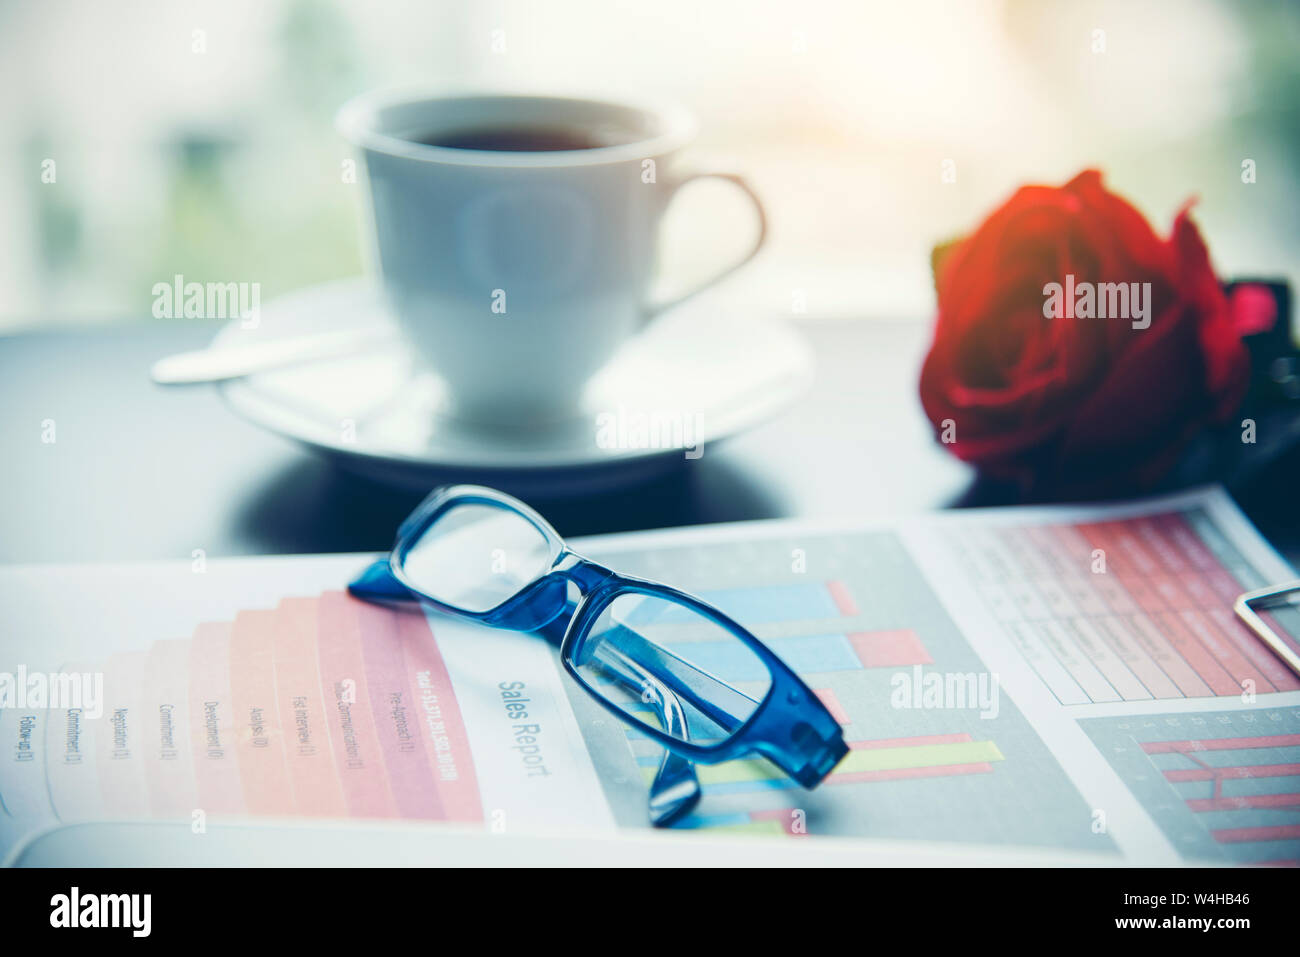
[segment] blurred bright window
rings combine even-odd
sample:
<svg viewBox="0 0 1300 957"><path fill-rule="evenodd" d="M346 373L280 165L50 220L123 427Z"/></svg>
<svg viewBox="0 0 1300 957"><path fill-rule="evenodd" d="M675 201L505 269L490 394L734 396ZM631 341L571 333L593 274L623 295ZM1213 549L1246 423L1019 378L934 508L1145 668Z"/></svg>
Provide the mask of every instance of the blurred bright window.
<svg viewBox="0 0 1300 957"><path fill-rule="evenodd" d="M933 243L963 232L1022 181L1059 182L1096 164L1163 229L1186 198L1200 196L1198 215L1221 273L1296 275L1300 251L1300 4L1291 2L966 0L891 2L807 0L459 0L228 0L178 3L173 0L0 0L0 256L0 325L87 318L149 318L153 286L178 274L197 281L261 282L263 297L362 269L357 186L340 175L347 151L332 129L333 110L350 94L377 86L420 84L436 89L501 88L681 101L702 118L699 160L750 172L771 210L772 245L732 287L738 302L787 312L797 297L810 314L925 317L931 307L928 252ZM743 244L741 206L702 187L675 207L665 244L664 269L686 273ZM1241 181L1244 161L1255 162L1256 182Z"/></svg>

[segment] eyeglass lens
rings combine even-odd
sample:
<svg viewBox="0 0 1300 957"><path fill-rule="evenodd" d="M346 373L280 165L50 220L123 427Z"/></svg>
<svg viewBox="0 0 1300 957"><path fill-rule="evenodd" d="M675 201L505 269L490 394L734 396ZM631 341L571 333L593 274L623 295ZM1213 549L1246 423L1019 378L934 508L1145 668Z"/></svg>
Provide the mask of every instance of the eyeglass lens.
<svg viewBox="0 0 1300 957"><path fill-rule="evenodd" d="M657 595L629 592L618 595L603 608L594 625L574 653L574 667L586 687L613 704L633 720L660 729L678 739L704 745L723 741L739 729L763 700L771 687L770 669L754 651L726 627L689 606ZM661 718L666 707L680 706L683 720L665 728Z"/></svg>
<svg viewBox="0 0 1300 957"><path fill-rule="evenodd" d="M552 555L549 540L526 517L510 509L489 503L469 502L453 506L441 514L405 552L401 564L410 584L444 604L473 613L488 612L548 572Z"/></svg>

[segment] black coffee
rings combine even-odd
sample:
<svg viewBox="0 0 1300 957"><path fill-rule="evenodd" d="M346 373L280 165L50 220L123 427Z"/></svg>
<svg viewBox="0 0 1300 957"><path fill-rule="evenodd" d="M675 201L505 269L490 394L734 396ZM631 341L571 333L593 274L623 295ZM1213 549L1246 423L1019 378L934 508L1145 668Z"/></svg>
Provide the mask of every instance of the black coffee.
<svg viewBox="0 0 1300 957"><path fill-rule="evenodd" d="M412 135L406 138L421 144L452 149L489 151L531 152L570 151L594 149L633 142L638 138L630 132L604 127L588 129L558 126L513 126L509 127L490 127Z"/></svg>

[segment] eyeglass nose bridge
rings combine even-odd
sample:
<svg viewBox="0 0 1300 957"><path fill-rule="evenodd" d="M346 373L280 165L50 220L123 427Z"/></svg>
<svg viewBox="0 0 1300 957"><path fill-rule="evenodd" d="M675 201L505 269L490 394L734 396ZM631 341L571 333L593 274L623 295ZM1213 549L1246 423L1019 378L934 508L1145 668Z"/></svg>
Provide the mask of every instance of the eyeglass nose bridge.
<svg viewBox="0 0 1300 957"><path fill-rule="evenodd" d="M576 585L579 591L585 596L594 592L602 585L612 579L618 577L615 572L566 548L561 553L553 565L550 574L560 576Z"/></svg>
<svg viewBox="0 0 1300 957"><path fill-rule="evenodd" d="M565 548L556 558L549 572L509 603L514 608L530 608L538 620L525 630L535 630L558 648L584 600L599 590L602 585L619 577L615 572ZM575 585L580 596L577 602L569 597L568 583ZM507 611L503 618L512 617ZM545 595L555 596L548 600Z"/></svg>

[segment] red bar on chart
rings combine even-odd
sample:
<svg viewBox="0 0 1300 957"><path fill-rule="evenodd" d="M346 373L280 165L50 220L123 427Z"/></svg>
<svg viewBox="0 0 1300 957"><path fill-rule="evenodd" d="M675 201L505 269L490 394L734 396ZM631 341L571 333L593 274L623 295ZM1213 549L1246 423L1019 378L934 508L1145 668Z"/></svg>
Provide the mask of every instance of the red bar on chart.
<svg viewBox="0 0 1300 957"><path fill-rule="evenodd" d="M406 675L396 616L403 614L423 614L418 611L397 611L349 598L357 618L366 672L366 681L378 739L382 748L390 785L399 815L405 818L438 820L446 817L434 783L432 768L425 745L415 691Z"/></svg>
<svg viewBox="0 0 1300 957"><path fill-rule="evenodd" d="M473 759L463 721L446 667L438 650L435 635L423 614L403 613L396 616L407 674L415 690L416 709L422 725L428 758L433 769L436 788L447 819L455 821L482 821L483 813Z"/></svg>
<svg viewBox="0 0 1300 957"><path fill-rule="evenodd" d="M330 724L335 761L351 817L386 818L397 816L397 807L389 784L382 752L374 722L361 647L360 626L353 600L339 591L327 591L319 597L318 648L323 690Z"/></svg>
<svg viewBox="0 0 1300 957"><path fill-rule="evenodd" d="M283 600L277 610L273 648L278 702L282 726L286 728L286 755L298 813L311 816L346 817L347 809L334 759L318 665L317 636L318 620L316 600L295 598Z"/></svg>
<svg viewBox="0 0 1300 957"><path fill-rule="evenodd" d="M852 617L859 614L858 608L846 585L838 580L830 580L825 583L840 614L845 617Z"/></svg>
<svg viewBox="0 0 1300 957"><path fill-rule="evenodd" d="M276 696L273 650L276 615L270 610L239 611L233 625L230 644L231 689L236 723L234 743L239 759L244 800L248 813L255 815L290 816L296 811L285 751L286 740Z"/></svg>
<svg viewBox="0 0 1300 957"><path fill-rule="evenodd" d="M149 787L151 813L154 818L188 818L199 805L196 791L189 723L189 665L190 643L185 640L174 639L155 642L148 654L143 687L143 698L145 711L146 775Z"/></svg>
<svg viewBox="0 0 1300 957"><path fill-rule="evenodd" d="M846 636L864 668L890 667L932 664L933 659L916 632L910 629L892 629L875 631L850 633Z"/></svg>
<svg viewBox="0 0 1300 957"><path fill-rule="evenodd" d="M200 624L191 639L189 666L190 681L189 722L198 805L198 809L208 814L244 814L245 807L237 755L234 744L235 722L230 679L230 647L231 625L225 622Z"/></svg>

